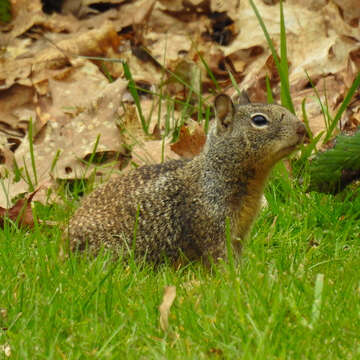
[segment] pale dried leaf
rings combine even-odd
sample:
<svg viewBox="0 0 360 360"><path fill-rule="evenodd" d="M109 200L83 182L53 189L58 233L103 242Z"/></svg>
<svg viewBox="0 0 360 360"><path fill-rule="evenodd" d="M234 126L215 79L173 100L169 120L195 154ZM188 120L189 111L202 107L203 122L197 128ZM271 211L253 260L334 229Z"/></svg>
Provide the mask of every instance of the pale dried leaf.
<svg viewBox="0 0 360 360"><path fill-rule="evenodd" d="M138 1L131 2L122 6L118 10L118 14L117 19L112 22L114 26L118 31L126 26L139 24L143 22L150 16L156 2L156 0L136 0Z"/></svg>
<svg viewBox="0 0 360 360"><path fill-rule="evenodd" d="M219 12L219 13L223 12L227 12L230 17L236 16L235 15L240 5L240 0L211 0L211 11L214 12Z"/></svg>
<svg viewBox="0 0 360 360"><path fill-rule="evenodd" d="M168 33L149 32L144 38L151 43L148 47L152 56L159 62L166 67L172 61L177 60L183 56L181 55L190 51L192 45L192 41L188 33L185 31L182 33L177 33L170 36Z"/></svg>
<svg viewBox="0 0 360 360"><path fill-rule="evenodd" d="M9 344L3 344L5 345L0 345L0 352L5 353L3 354L7 357L10 357L11 355L11 348Z"/></svg>
<svg viewBox="0 0 360 360"><path fill-rule="evenodd" d="M7 320L8 314L8 310L5 308L0 308L0 317L1 315L2 319Z"/></svg>
<svg viewBox="0 0 360 360"><path fill-rule="evenodd" d="M163 331L166 331L168 328L168 318L170 313L170 309L175 299L176 295L176 287L174 286L166 286L164 290L164 293L161 305L159 306L160 318L160 326Z"/></svg>

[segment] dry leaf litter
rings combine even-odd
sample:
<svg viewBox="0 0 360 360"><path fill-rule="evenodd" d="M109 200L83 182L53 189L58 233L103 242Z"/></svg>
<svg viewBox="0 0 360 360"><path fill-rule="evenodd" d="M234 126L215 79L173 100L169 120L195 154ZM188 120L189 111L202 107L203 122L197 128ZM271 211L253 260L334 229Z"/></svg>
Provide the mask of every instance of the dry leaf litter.
<svg viewBox="0 0 360 360"><path fill-rule="evenodd" d="M200 151L205 137L200 128L191 123L197 119L198 94L202 93L205 104L210 106L215 86L202 63L204 59L222 89L229 93L233 92L227 70L232 72L241 89L246 89L252 101L266 101L265 76L269 76L276 99L279 99L279 78L263 33L248 1L183 0L137 0L131 2L112 0L100 12L97 0L65 1L61 10L44 7L40 0L23 0L12 3L12 22L0 26L0 171L2 186L0 193L0 207L10 208L14 205L13 198L29 191L28 180L15 181L13 171L15 164L23 171L27 168L31 177L35 181L29 149L28 126L31 118L33 126L33 139L37 181L54 187L57 181L88 177L92 174L101 179L136 165L181 157L191 157ZM287 33L290 86L297 113L301 118L301 103L305 97L311 127L315 133L325 129L321 109L307 78L307 72L324 102L326 96L330 111L336 111L360 68L360 10L357 0L336 1L288 0L284 5ZM256 3L276 47L280 45L279 2L257 0ZM149 125L148 135L143 132L137 108L127 86L122 61L126 61L136 84L145 90L139 93L144 116ZM360 122L360 102L358 93L344 115L342 126L356 127ZM171 145L172 137L164 131L169 120L181 127L179 144ZM187 100L190 105L186 111L181 103ZM113 59L117 61L102 61L97 58ZM190 84L193 90L189 91L184 82ZM59 160L53 165L57 152ZM42 198L39 191L34 197ZM90 158L98 160L89 164Z"/></svg>

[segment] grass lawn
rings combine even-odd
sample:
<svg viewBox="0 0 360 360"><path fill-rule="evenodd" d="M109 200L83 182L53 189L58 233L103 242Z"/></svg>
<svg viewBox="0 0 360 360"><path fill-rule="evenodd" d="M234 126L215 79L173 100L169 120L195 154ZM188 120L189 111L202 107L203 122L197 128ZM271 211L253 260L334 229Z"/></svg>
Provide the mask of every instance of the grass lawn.
<svg viewBox="0 0 360 360"><path fill-rule="evenodd" d="M304 194L303 189L286 178L278 166L266 190L268 205L261 213L246 244L241 261L233 268L226 263L218 264L209 272L196 263L176 271L165 265L154 271L150 266L128 265L112 261L104 254L94 259L83 254L61 259L58 254L61 241L61 228L39 225L30 231L21 230L8 223L0 234L0 262L1 280L0 303L0 345L10 345L12 359L280 359L360 359L360 201L359 190L348 190L336 197L317 193ZM171 309L168 332L164 333L159 326L159 310L164 288L168 285L176 285L177 296ZM37 216L43 220L63 220L68 215L62 206L47 207L36 205ZM7 358L3 350L0 358Z"/></svg>

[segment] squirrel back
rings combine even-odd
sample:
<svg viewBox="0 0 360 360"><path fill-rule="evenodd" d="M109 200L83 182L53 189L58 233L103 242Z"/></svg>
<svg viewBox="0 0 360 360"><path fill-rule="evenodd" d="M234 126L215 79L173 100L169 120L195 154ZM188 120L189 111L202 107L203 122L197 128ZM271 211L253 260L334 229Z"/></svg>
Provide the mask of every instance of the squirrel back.
<svg viewBox="0 0 360 360"><path fill-rule="evenodd" d="M226 258L225 222L229 217L233 248L240 254L242 241L248 233L259 209L265 183L272 168L278 161L292 152L303 139L306 133L303 123L287 110L279 105L255 104L234 104L227 95L222 94L217 96L214 103L216 120L211 126L203 152L192 160L179 160L141 167L100 186L85 198L69 222L68 235L72 249L82 250L86 248L95 253L103 246L117 252L127 253L133 248L136 256L145 256L149 260L156 263L163 261L164 257L173 262L177 261L182 254L189 260Z"/></svg>

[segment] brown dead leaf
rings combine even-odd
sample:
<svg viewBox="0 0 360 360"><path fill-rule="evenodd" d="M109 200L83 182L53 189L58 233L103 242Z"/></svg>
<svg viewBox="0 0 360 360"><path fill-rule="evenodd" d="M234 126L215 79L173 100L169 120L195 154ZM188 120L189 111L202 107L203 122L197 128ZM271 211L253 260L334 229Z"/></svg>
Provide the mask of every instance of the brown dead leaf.
<svg viewBox="0 0 360 360"><path fill-rule="evenodd" d="M12 31L5 35L6 39L13 38L23 34L33 26L38 23L43 21L47 16L41 11L42 5L40 0L36 0L32 1L16 1L12 3L12 8L13 18L10 24Z"/></svg>
<svg viewBox="0 0 360 360"><path fill-rule="evenodd" d="M35 48L28 54L27 58L16 59L8 53L8 46L5 51L3 65L0 69L0 89L6 89L10 87L15 83L21 84L27 86L32 86L41 82L68 72L69 62L74 62L78 61L75 55L100 56L105 52L108 47L117 46L118 37L114 28L111 22L106 22L99 28L84 32L75 37L72 36L64 40L56 41L52 42L57 45L55 46L48 42L47 47L39 51Z"/></svg>
<svg viewBox="0 0 360 360"><path fill-rule="evenodd" d="M20 139L25 135L27 128L26 124L31 117L34 121L36 117L35 106L33 103L35 93L33 89L25 86L16 85L8 89L0 92L0 133L4 134L6 138L9 137L16 137Z"/></svg>
<svg viewBox="0 0 360 360"><path fill-rule="evenodd" d="M197 155L201 152L206 141L206 136L203 127L195 121L188 125L183 125L180 130L180 133L178 141L170 146L171 150L177 154L185 158L190 159Z"/></svg>
<svg viewBox="0 0 360 360"><path fill-rule="evenodd" d="M360 16L360 8L358 0L333 0L335 4L336 4L342 9L342 13L346 22L351 23L356 22L353 20L359 20Z"/></svg>
<svg viewBox="0 0 360 360"><path fill-rule="evenodd" d="M26 198L22 198L17 201L10 209L7 209L0 207L0 226L3 227L4 225L4 218L7 217L15 222L18 221L19 225L23 227L27 226L32 227L34 226L34 222L31 203L34 196L38 191L40 189L38 188L27 196Z"/></svg>
<svg viewBox="0 0 360 360"><path fill-rule="evenodd" d="M14 154L8 147L9 146L2 146L4 147L0 148L0 177L5 177L8 175L9 171L12 167L13 166Z"/></svg>
<svg viewBox="0 0 360 360"><path fill-rule="evenodd" d="M223 350L219 348L212 348L208 351L209 355L217 357L223 358Z"/></svg>
<svg viewBox="0 0 360 360"><path fill-rule="evenodd" d="M49 122L45 130L43 140L34 144L34 154L38 167L38 174L48 173L56 152L60 150L61 154L54 168L53 178L68 179L85 176L85 169L91 170L85 162L93 151L97 137L100 135L96 151L104 156L106 152L123 153L121 137L120 133L115 122L122 95L127 85L126 81L119 79L111 84L98 82L96 77L92 79L89 73L86 81L81 85L79 80L78 88L74 87L65 97L60 91L55 91L57 85L61 88L61 83L53 83L54 100L56 104L54 120ZM16 153L17 162L22 165L23 159L29 166L31 161L28 151L29 146L28 139L25 139ZM61 110L78 106L79 112L73 119L66 113L61 114ZM86 82L91 89L91 81L99 87L92 93L85 90Z"/></svg>
<svg viewBox="0 0 360 360"><path fill-rule="evenodd" d="M118 13L115 20L113 20L113 24L117 31L121 30L121 29L130 25L134 25L142 23L149 17L154 7L156 0L138 0L123 4L118 10Z"/></svg>
<svg viewBox="0 0 360 360"><path fill-rule="evenodd" d="M164 293L161 305L159 306L160 318L160 326L163 331L166 331L168 328L168 317L170 313L170 309L175 299L176 295L176 287L174 286L166 286L164 290Z"/></svg>
<svg viewBox="0 0 360 360"><path fill-rule="evenodd" d="M126 81L120 79L110 84L105 81L101 84L95 76L88 73L83 81L90 89L94 80L96 84L92 97L80 84L68 93L65 87L63 91L55 91L57 85L61 89L62 82L51 83L56 108L50 109L51 119L43 129L43 133L34 143L34 154L38 179L40 183L52 179L71 179L90 176L93 170L103 164L112 161L119 167L122 159L122 153L126 158L127 154L123 146L122 137L116 124L116 120L123 93L127 85ZM18 194L27 192L28 184L22 180L14 184L11 178L7 178L5 187L8 193L0 192L0 205L4 207L9 206L9 201ZM15 158L19 167L23 167L25 163L32 177L33 176L29 146L29 140L26 136L15 153ZM99 140L95 154L95 160L99 160L100 164L89 165L87 162L93 152L96 141L100 134ZM66 109L75 107L79 105L79 113L73 118L66 113ZM97 175L104 175L115 170L111 167L106 167L98 171ZM55 157L59 150L60 155L50 175L50 170ZM9 172L12 173L12 168L8 168ZM76 80L76 76L72 79Z"/></svg>

